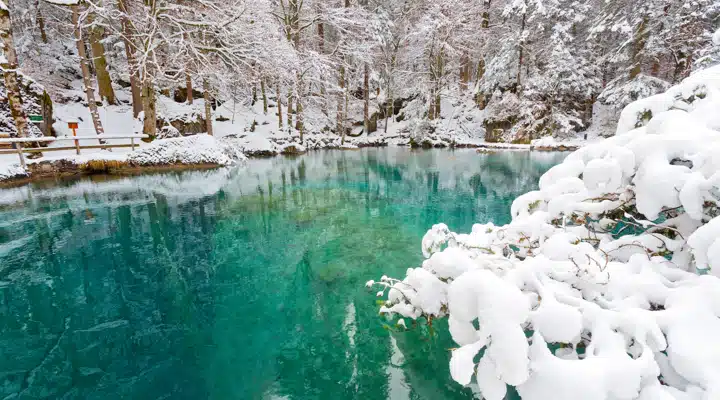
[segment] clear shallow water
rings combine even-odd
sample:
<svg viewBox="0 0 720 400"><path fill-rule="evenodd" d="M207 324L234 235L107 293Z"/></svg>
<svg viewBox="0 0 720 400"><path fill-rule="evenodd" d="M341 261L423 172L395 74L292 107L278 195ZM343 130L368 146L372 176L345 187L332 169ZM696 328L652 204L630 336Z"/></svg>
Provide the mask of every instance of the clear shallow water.
<svg viewBox="0 0 720 400"><path fill-rule="evenodd" d="M565 156L556 154L518 153L479 155L471 151L411 151L404 149L368 149L354 152L317 152L301 157L251 161L246 168L188 172L123 178L98 178L67 183L0 190L0 398L135 399L467 399L473 393L450 381L448 363L452 342L442 321L399 332L377 313L376 297L363 283L385 274L401 277L405 269L421 263L420 239L434 223L445 222L455 231L469 231L474 222L508 223L511 200L534 187L540 175Z"/></svg>

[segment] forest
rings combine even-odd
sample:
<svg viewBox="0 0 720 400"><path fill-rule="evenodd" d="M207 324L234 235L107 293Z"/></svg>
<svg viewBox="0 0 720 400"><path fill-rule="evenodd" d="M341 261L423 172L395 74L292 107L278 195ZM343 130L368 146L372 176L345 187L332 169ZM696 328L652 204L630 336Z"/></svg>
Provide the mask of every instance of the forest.
<svg viewBox="0 0 720 400"><path fill-rule="evenodd" d="M96 108L123 103L132 106L133 117L142 122L142 132L152 137L163 135L163 115L155 103L162 94L189 105L199 98L204 99L203 132L213 133L213 109L220 103L246 106L262 104L261 113L276 117L272 128L300 138L308 134L369 135L399 120L410 121L404 129L418 135L447 129L446 119L459 120L455 131L471 130L488 141L526 143L547 135L559 139L615 134L613 125L623 107L634 101L663 91L719 59L711 40L720 10L720 2L709 0L477 0L338 0L3 0L2 8L5 84L13 111L4 108L3 129L21 136L39 134L32 125L24 124L21 85L31 89L24 108L46 110L54 103L80 102L90 108L94 130L101 135L105 128ZM73 82L81 81L83 97L73 94ZM120 98L115 92L129 88L131 95Z"/></svg>

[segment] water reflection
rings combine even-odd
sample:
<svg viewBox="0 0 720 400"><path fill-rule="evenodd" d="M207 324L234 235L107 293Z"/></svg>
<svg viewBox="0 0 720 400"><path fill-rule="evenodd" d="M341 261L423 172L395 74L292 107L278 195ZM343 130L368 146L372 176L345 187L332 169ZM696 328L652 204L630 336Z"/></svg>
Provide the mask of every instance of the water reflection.
<svg viewBox="0 0 720 400"><path fill-rule="evenodd" d="M440 322L432 332L422 324L406 333L396 333L378 316L374 299L362 283L383 273L398 275L420 262L420 238L434 222L447 222L453 229L467 230L477 221L507 222L510 199L531 188L544 171L561 160L561 156L521 153L481 156L469 151L412 152L404 149L377 149L352 152L317 152L298 158L280 158L252 161L248 167L35 185L0 191L0 398L51 398L326 399L348 398L397 399L471 398L473 393L450 382L447 363L452 342Z"/></svg>

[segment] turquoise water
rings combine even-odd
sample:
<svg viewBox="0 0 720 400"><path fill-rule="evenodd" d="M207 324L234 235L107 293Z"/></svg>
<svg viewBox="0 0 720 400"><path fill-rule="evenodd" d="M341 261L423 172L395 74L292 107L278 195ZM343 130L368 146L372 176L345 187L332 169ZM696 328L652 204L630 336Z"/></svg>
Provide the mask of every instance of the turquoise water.
<svg viewBox="0 0 720 400"><path fill-rule="evenodd" d="M540 175L564 157L558 154L510 153L482 156L471 151L412 151L404 149L370 149L346 152L316 152L301 157L254 160L243 168L74 181L0 190L0 398L139 399L470 399L473 392L450 381L448 363L452 342L441 320L429 327L422 322L403 333L377 313L377 298L363 284L384 274L398 277L421 262L420 239L433 224L445 221L453 230L469 231L474 222L507 223L511 199L534 187Z"/></svg>

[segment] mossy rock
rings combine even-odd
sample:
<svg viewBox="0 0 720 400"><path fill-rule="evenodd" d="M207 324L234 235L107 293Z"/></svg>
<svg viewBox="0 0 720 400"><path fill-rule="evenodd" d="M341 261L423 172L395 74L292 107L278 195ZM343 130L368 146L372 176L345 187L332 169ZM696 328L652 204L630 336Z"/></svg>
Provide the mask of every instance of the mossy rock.
<svg viewBox="0 0 720 400"><path fill-rule="evenodd" d="M520 138L513 139L511 143L514 144L522 144L527 145L531 144L531 138L529 137L520 137Z"/></svg>
<svg viewBox="0 0 720 400"><path fill-rule="evenodd" d="M653 114L651 110L645 110L642 112L638 113L638 117L635 126L637 128L647 125L648 122L653 118Z"/></svg>
<svg viewBox="0 0 720 400"><path fill-rule="evenodd" d="M293 144L289 144L291 145L286 146L281 150L281 154L286 155L298 155L306 153L306 151L304 147L295 145Z"/></svg>

